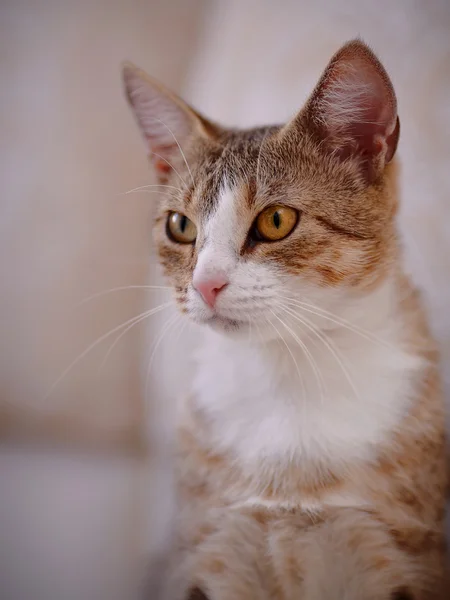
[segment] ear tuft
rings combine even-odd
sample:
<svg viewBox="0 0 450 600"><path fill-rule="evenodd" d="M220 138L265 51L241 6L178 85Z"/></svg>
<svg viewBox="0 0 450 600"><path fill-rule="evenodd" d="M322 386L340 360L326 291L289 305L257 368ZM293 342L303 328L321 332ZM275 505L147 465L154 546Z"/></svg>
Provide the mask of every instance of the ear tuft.
<svg viewBox="0 0 450 600"><path fill-rule="evenodd" d="M306 117L325 144L335 155L344 159L352 155L359 159L369 179L373 179L394 156L399 136L399 124L396 99L392 84L384 68L370 48L358 39L344 45L332 58L305 108Z"/></svg>

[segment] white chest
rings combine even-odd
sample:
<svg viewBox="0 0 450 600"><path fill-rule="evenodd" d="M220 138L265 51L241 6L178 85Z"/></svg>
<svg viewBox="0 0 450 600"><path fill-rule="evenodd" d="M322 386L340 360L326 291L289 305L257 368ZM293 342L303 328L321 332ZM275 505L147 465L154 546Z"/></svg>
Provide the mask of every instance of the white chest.
<svg viewBox="0 0 450 600"><path fill-rule="evenodd" d="M194 381L195 401L208 417L215 447L233 452L243 467L249 467L256 462L274 460L275 462L312 460L331 465L340 465L356 460L370 459L376 447L389 435L403 417L414 396L418 374L422 366L420 359L393 345L388 347L362 338L354 337L351 341L344 335L332 340L330 347L320 343L308 345L308 355L298 346L288 347L276 341L264 347L237 342L214 334L208 334L199 356L199 369Z"/></svg>

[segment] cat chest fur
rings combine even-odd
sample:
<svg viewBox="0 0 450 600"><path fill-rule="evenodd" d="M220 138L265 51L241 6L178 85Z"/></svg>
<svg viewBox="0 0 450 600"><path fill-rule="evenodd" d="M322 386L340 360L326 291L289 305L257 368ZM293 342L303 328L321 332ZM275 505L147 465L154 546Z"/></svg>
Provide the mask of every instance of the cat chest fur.
<svg viewBox="0 0 450 600"><path fill-rule="evenodd" d="M333 343L334 354L324 345L311 345L309 358L300 348L273 342L264 347L231 340L213 333L207 333L198 357L198 369L194 383L195 404L207 417L211 447L231 454L245 471L251 472L257 463L284 465L296 462L307 467L309 461L339 469L348 464L371 460L400 424L414 399L414 392L423 367L423 360L396 345L394 339L389 347L381 346L362 338L351 343L342 332Z"/></svg>

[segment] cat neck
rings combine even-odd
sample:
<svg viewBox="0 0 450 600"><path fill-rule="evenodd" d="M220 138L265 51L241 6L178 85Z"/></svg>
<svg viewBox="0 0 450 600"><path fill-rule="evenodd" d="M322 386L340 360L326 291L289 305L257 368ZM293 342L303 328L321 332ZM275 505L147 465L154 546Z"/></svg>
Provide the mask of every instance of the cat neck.
<svg viewBox="0 0 450 600"><path fill-rule="evenodd" d="M308 338L300 327L294 330L298 340L287 333L283 341L275 340L266 344L248 341L237 341L213 332L206 332L198 357L198 369L194 381L194 405L208 423L207 442L212 450L231 454L244 472L251 473L263 464L266 471L272 465L278 469L283 466L317 464L334 470L343 469L354 463L373 459L380 447L388 440L411 406L425 362L405 341L405 309L400 300L398 286L389 281L375 291L360 299L353 309L353 319L336 315L339 325Z"/></svg>

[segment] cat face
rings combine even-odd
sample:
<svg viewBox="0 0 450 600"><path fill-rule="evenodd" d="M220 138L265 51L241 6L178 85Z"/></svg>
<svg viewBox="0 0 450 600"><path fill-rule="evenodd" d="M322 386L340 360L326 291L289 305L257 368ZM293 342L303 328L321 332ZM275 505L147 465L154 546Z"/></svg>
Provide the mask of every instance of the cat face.
<svg viewBox="0 0 450 600"><path fill-rule="evenodd" d="M125 81L129 99L149 147L151 160L158 174L162 192L155 219L154 236L163 268L173 287L180 310L194 321L228 333L249 335L251 329L264 338L279 337L287 316L292 315L298 302L335 312L358 295L370 293L387 275L395 257L395 203L394 167L390 165L398 140L398 122L394 92L383 68L368 48L360 42L350 42L335 55L303 110L286 125L240 131L224 129L207 121L176 97L133 67L125 67Z"/></svg>

